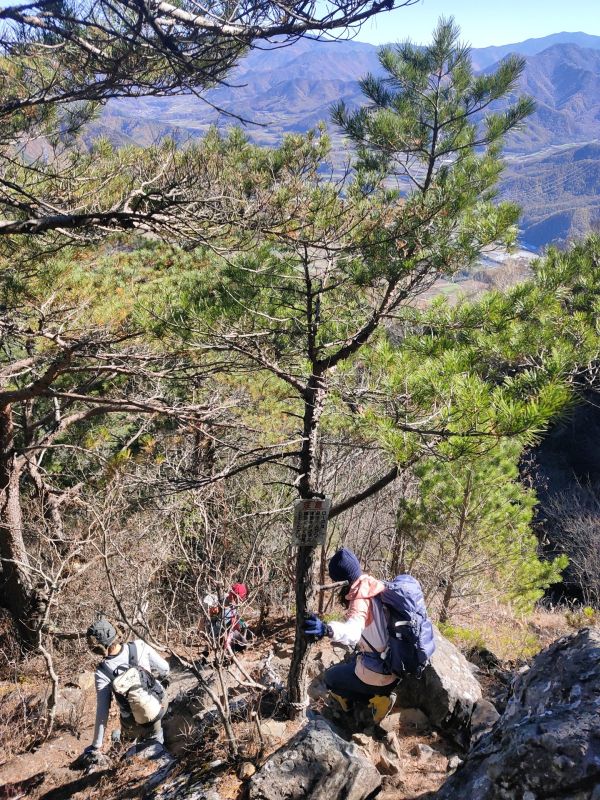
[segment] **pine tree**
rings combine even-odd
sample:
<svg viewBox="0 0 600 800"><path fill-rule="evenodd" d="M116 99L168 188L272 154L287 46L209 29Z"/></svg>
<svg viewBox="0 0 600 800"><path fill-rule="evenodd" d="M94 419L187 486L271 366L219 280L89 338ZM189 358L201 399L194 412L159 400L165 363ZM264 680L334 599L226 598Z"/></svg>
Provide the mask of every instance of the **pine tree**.
<svg viewBox="0 0 600 800"><path fill-rule="evenodd" d="M561 570L565 568L568 559L560 557L551 562L539 560L538 543L531 527L536 496L519 481L518 464L521 448L515 441L504 440L478 456L445 460L438 458L425 461L416 467L415 473L419 479L418 500L407 504L398 524L407 528L409 541L406 557L414 564L426 560L429 570L435 574L443 592L438 616L441 622L447 622L456 596L476 597L489 591L525 610L541 597L545 588L561 579Z"/></svg>
<svg viewBox="0 0 600 800"><path fill-rule="evenodd" d="M511 204L494 204L495 184L501 168L500 147L503 136L522 122L532 106L521 98L504 113L481 116L488 105L512 90L524 65L520 59L508 59L494 75L473 77L467 48L458 43L458 30L451 20L440 22L431 45L422 51L407 44L381 55L390 78L380 81L368 77L362 85L370 105L352 114L338 107L334 117L358 146L357 176L341 188L327 180L328 141L324 136L290 137L268 157L278 178L270 194L262 193L262 230L255 247L224 261L214 257L212 270L185 278L185 292L171 309L172 326L203 353L222 360L222 370L244 376L248 399L239 411L247 430L258 427L256 420L266 411L279 414L253 447L235 448L235 463L219 472L224 477L245 468L278 462L287 472L286 479L302 499L319 496L325 489L321 467L322 430L340 416L346 418L345 436L377 436L377 425L384 429L379 441L389 438L392 463L383 475L334 502L332 517L340 514L394 481L401 469L422 455L424 437L437 438L460 432L460 425L432 428L423 421L440 395L425 374L399 415L393 391L376 410L373 426L360 409L377 393L377 365L365 367L367 346L378 342L393 363L400 355L381 331L388 320L414 320L414 299L439 277L475 263L485 246L513 241L518 211ZM312 566L316 547L299 547L296 565L296 640L289 684L290 698L296 709L302 704L307 645L302 633L304 615L313 604ZM511 431L510 412L498 421L485 402L471 434ZM252 146L240 151L241 160L254 165L259 161ZM250 382L269 386L267 396L258 397ZM532 402L529 425L542 425ZM395 177L405 182L393 188L388 185ZM472 392L483 394L486 388L476 384Z"/></svg>

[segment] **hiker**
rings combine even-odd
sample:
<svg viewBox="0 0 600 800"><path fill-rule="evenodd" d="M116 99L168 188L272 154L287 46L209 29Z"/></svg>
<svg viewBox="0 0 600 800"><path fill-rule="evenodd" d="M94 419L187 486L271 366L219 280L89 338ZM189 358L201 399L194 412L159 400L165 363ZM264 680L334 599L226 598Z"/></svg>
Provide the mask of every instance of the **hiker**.
<svg viewBox="0 0 600 800"><path fill-rule="evenodd" d="M246 585L242 583L234 583L231 587L225 599L225 604L223 616L227 633L226 636L225 646L234 649L242 649L247 646L251 633L246 623L240 615L238 606L246 600L248 592Z"/></svg>
<svg viewBox="0 0 600 800"><path fill-rule="evenodd" d="M375 724L381 722L394 705L395 699L394 689L405 671L420 674L434 648L432 626L427 617L420 588L416 580L410 576L400 576L387 584L363 572L359 560L351 550L343 548L336 552L329 562L329 574L333 582L343 582L342 595L347 611L345 621L326 624L314 614L308 615L304 627L305 635L316 640L328 636L334 642L353 647L358 646L358 653L350 660L332 666L324 673L324 680L333 701L343 712L349 712L356 701L367 702L370 716ZM415 644L407 645L402 636L408 637L413 629L411 619L420 619ZM397 615L397 599L402 610L406 599L414 613ZM394 644L390 638L390 623L394 630Z"/></svg>
<svg viewBox="0 0 600 800"><path fill-rule="evenodd" d="M127 741L136 740L140 748L154 744L161 745L157 749L162 753L164 740L161 721L167 706L165 690L160 681L165 683L170 670L167 662L150 646L139 639L121 644L114 626L106 618L100 618L89 627L87 633L88 648L95 654L103 656L95 672L96 700L96 716L93 743L84 750L83 760L89 764L97 762L102 746L113 693L119 707L121 728L120 738Z"/></svg>
<svg viewBox="0 0 600 800"><path fill-rule="evenodd" d="M247 625L240 615L239 610L239 605L244 602L247 597L248 591L246 585L242 583L234 583L230 588L221 606L217 597L211 594L207 595L203 598L203 603L208 613L213 636L217 638L223 636L223 644L225 649L241 649L246 647L251 634Z"/></svg>

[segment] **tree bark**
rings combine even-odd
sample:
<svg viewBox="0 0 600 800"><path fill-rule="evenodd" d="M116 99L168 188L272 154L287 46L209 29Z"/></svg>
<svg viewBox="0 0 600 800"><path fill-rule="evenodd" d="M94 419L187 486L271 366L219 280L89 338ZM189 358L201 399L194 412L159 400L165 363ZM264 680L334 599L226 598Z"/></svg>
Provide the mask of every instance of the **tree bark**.
<svg viewBox="0 0 600 800"><path fill-rule="evenodd" d="M38 613L37 594L34 589L29 568L29 561L23 538L22 516L19 485L21 468L14 450L14 429L11 405L5 405L0 408L0 558L2 562L2 570L0 590L0 601L10 612L16 625L18 634L23 644L28 647L35 647L37 643L37 632L35 623Z"/></svg>
<svg viewBox="0 0 600 800"><path fill-rule="evenodd" d="M295 584L296 620L294 649L288 679L288 694L291 718L300 718L306 703L306 674L309 648L303 629L306 615L313 606L315 595L314 566L316 546L298 547L296 561ZM300 463L299 495L303 499L309 499L317 495L317 449L319 422L324 406L326 391L324 376L315 371L309 380L304 395L303 439Z"/></svg>
<svg viewBox="0 0 600 800"><path fill-rule="evenodd" d="M463 495L463 499L457 531L454 540L454 551L448 577L443 597L439 618L440 623L446 623L448 620L451 603L453 599L457 573L463 546L465 529L468 515L468 509L471 495L472 477L469 472L465 489Z"/></svg>

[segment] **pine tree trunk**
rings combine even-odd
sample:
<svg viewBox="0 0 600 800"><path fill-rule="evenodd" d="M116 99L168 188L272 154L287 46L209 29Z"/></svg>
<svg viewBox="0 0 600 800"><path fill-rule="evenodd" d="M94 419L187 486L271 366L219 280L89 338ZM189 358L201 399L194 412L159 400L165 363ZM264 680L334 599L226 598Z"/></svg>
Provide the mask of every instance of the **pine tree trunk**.
<svg viewBox="0 0 600 800"><path fill-rule="evenodd" d="M288 679L288 694L291 718L298 718L302 715L306 702L306 677L309 646L303 631L304 621L308 612L313 610L315 598L314 569L316 546L298 547L296 561L295 584L296 618L294 649ZM326 391L323 376L313 375L309 380L304 397L304 417L302 450L300 458L300 479L298 485L300 497L307 500L317 494L316 477L316 460L319 421L324 405Z"/></svg>
<svg viewBox="0 0 600 800"><path fill-rule="evenodd" d="M21 469L14 451L14 431L11 405L0 407L0 557L2 561L2 571L0 589L0 603L10 611L17 628L20 639L26 647L35 647L37 643L37 622L39 615L41 599L34 589L29 568L29 561L23 538L22 514L20 499L20 475Z"/></svg>
<svg viewBox="0 0 600 800"><path fill-rule="evenodd" d="M458 527L454 539L454 551L448 578L443 597L439 618L440 623L444 623L448 620L451 602L454 595L457 574L463 547L471 494L472 480L472 475L469 473L463 495L463 499Z"/></svg>

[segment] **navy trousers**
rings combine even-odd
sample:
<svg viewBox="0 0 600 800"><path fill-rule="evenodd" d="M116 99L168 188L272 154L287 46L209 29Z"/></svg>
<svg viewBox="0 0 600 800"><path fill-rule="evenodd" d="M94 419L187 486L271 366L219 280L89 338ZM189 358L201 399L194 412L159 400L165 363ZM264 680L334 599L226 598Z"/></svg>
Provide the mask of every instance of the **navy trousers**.
<svg viewBox="0 0 600 800"><path fill-rule="evenodd" d="M350 661L344 662L334 665L324 672L324 681L328 689L332 692L350 700L366 700L378 695L389 695L393 690L396 684L395 682L385 686L373 686L362 681L355 675L356 657Z"/></svg>

